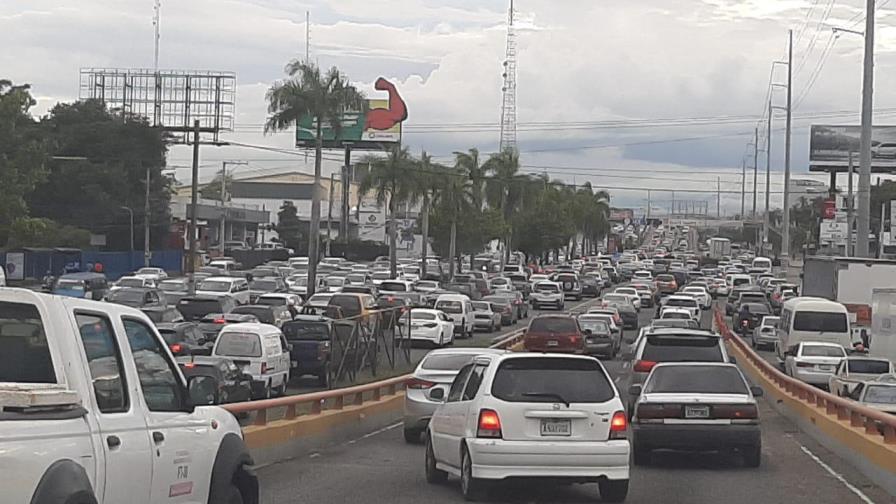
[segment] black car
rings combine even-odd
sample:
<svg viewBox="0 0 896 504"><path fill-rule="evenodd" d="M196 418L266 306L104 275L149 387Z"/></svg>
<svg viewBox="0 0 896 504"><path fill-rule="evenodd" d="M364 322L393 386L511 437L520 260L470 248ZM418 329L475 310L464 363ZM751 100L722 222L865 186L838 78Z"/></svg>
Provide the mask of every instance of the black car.
<svg viewBox="0 0 896 504"><path fill-rule="evenodd" d="M106 297L107 302L138 308L161 306L165 306L166 304L164 293L157 289L151 288L124 287L111 290Z"/></svg>
<svg viewBox="0 0 896 504"><path fill-rule="evenodd" d="M290 352L291 364L290 377L299 377L305 375L315 375L322 386L329 387L332 376L331 354L333 339L335 334L332 320L328 318L314 315L300 315L294 320L283 325L282 330L287 342L293 346Z"/></svg>
<svg viewBox="0 0 896 504"><path fill-rule="evenodd" d="M177 306L178 311L183 315L185 320L190 321L200 321L209 314L218 314L231 312L236 306L235 300L227 296L188 296L178 301Z"/></svg>
<svg viewBox="0 0 896 504"><path fill-rule="evenodd" d="M280 327L286 322L293 318L292 314L286 306L260 305L251 304L237 307L230 314L251 315L258 319L259 322Z"/></svg>
<svg viewBox="0 0 896 504"><path fill-rule="evenodd" d="M251 314L219 313L209 313L199 321L199 327L207 341L214 342L220 332L225 326L236 323L255 322L259 322L256 316Z"/></svg>
<svg viewBox="0 0 896 504"><path fill-rule="evenodd" d="M243 372L231 359L220 357L196 356L189 356L176 359L184 375L188 380L195 376L205 376L212 379L191 382L191 396L204 395L209 398L203 404L222 404L251 401L251 390L252 376ZM194 390L194 387L202 387L201 391Z"/></svg>
<svg viewBox="0 0 896 504"><path fill-rule="evenodd" d="M602 282L599 276L590 274L587 274L581 277L582 291L582 295L590 297L599 297L601 293L601 286Z"/></svg>
<svg viewBox="0 0 896 504"><path fill-rule="evenodd" d="M158 326L159 323L171 323L184 321L183 315L173 306L149 306L141 308L141 311L148 316L151 321Z"/></svg>
<svg viewBox="0 0 896 504"><path fill-rule="evenodd" d="M283 293L288 291L288 288L284 280L278 276L279 277L262 277L264 278L254 277L249 283L249 291L250 303L255 303L258 297L270 293Z"/></svg>
<svg viewBox="0 0 896 504"><path fill-rule="evenodd" d="M168 346L171 352L175 357L186 355L210 355L212 350L214 339L209 340L196 322L176 322L174 323L160 323L155 325Z"/></svg>
<svg viewBox="0 0 896 504"><path fill-rule="evenodd" d="M617 309L621 318L622 318L624 329L639 329L639 319L638 312L631 303L621 302L614 302L609 304Z"/></svg>
<svg viewBox="0 0 896 504"><path fill-rule="evenodd" d="M508 275L507 275L513 285L514 289L522 293L524 299L528 300L529 295L531 292L531 285L528 279L526 274L520 273L513 273Z"/></svg>

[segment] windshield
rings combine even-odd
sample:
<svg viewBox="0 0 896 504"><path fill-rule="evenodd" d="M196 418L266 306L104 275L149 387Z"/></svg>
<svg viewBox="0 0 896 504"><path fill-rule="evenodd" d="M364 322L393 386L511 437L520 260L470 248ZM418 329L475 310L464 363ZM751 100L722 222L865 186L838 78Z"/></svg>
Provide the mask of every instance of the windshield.
<svg viewBox="0 0 896 504"><path fill-rule="evenodd" d="M229 292L231 287L231 283L226 281L210 280L204 280L198 286L197 290L211 292Z"/></svg>
<svg viewBox="0 0 896 504"><path fill-rule="evenodd" d="M644 388L644 393L698 393L721 394L748 394L749 391L741 374L736 368L727 366L706 366L694 365L682 366L676 365L674 366L660 366L653 371Z"/></svg>
<svg viewBox="0 0 896 504"><path fill-rule="evenodd" d="M796 310L793 321L793 330L798 331L825 332L847 332L848 325L847 314L835 312L823 312Z"/></svg>

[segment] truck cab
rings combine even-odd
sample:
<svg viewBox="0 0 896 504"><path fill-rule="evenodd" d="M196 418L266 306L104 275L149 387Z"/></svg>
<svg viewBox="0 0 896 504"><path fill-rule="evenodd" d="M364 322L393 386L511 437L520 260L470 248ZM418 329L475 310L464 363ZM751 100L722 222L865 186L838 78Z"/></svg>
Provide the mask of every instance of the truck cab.
<svg viewBox="0 0 896 504"><path fill-rule="evenodd" d="M131 307L38 293L22 289L0 288L0 436L4 440L0 463L5 471L0 488L6 502L51 502L155 504L159 503L258 502L258 484L251 468L253 462L244 443L238 422L230 413L217 407L196 405L189 391L206 389L208 377L194 377L188 385L167 346L145 314Z"/></svg>

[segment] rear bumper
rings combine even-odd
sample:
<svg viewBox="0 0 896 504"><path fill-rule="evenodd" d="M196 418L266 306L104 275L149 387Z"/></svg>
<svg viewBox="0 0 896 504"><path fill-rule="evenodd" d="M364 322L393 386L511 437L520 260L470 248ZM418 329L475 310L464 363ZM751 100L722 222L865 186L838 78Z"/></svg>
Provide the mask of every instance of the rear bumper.
<svg viewBox="0 0 896 504"><path fill-rule="evenodd" d="M488 328L492 327L493 323L493 320L489 318L490 319L483 319L477 318L475 319L474 320L474 327L479 328Z"/></svg>
<svg viewBox="0 0 896 504"><path fill-rule="evenodd" d="M602 442L576 442L514 441L483 439L471 439L467 441L473 463L472 472L474 477L494 480L517 477L578 478L593 480L603 478L618 480L629 478L629 456L630 448L628 440L617 440Z"/></svg>
<svg viewBox="0 0 896 504"><path fill-rule="evenodd" d="M810 371L804 371L795 367L793 372L794 378L809 384L820 386L827 388L829 385L829 380L833 373L834 372Z"/></svg>
<svg viewBox="0 0 896 504"><path fill-rule="evenodd" d="M410 430L422 430L426 428L434 412L440 403L430 401L422 397L422 391L415 391L405 395L404 406L404 428Z"/></svg>
<svg viewBox="0 0 896 504"><path fill-rule="evenodd" d="M632 423L633 442L640 448L655 449L692 449L701 450L733 448L759 445L761 437L759 424L744 425L681 425L659 424L644 424Z"/></svg>
<svg viewBox="0 0 896 504"><path fill-rule="evenodd" d="M610 355L615 347L613 340L601 340L596 342L586 342L585 349L585 353L589 354L593 354Z"/></svg>

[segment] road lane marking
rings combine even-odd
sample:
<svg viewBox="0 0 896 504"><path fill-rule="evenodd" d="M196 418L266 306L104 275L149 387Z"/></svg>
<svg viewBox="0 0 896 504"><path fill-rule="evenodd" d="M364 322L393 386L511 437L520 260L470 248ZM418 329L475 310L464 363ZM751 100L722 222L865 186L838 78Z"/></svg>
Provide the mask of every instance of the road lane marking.
<svg viewBox="0 0 896 504"><path fill-rule="evenodd" d="M359 441L381 434L398 427L404 423L402 422L398 422L393 424L364 435L358 438L349 441L344 444L354 444Z"/></svg>
<svg viewBox="0 0 896 504"><path fill-rule="evenodd" d="M841 474L837 472L811 451L797 441L797 443L802 451L821 467L853 493L861 500L867 504L875 504L873 500L872 500L858 488L849 482Z"/></svg>

